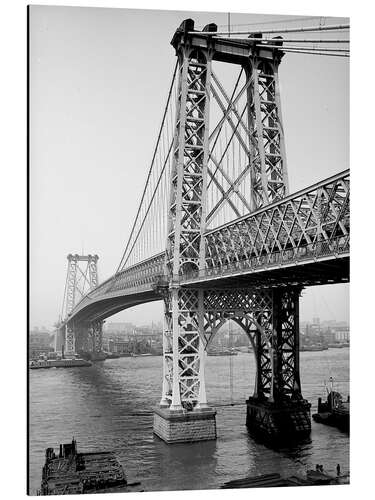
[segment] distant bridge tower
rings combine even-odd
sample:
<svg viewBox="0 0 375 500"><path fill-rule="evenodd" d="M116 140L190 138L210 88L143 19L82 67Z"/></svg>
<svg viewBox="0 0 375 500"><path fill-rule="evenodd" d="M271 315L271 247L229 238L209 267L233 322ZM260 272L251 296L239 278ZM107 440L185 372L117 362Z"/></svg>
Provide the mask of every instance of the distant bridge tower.
<svg viewBox="0 0 375 500"><path fill-rule="evenodd" d="M75 325L73 321L69 321L69 316L79 301L89 292L98 286L98 272L97 263L99 258L98 255L88 255L68 254L67 258L68 264L63 305L63 312L67 321L66 325L60 331L60 339L64 338L64 350L67 355L74 354L79 348L82 350L91 350L99 353L102 349L102 322L94 322L89 325ZM61 348L61 339L60 341L60 350ZM58 342L55 343L57 348Z"/></svg>
<svg viewBox="0 0 375 500"><path fill-rule="evenodd" d="M289 193L283 129L281 117L278 68L283 52L270 48L257 48L258 38L240 40L213 37L210 33L218 30L215 24L208 24L201 33L194 31L194 21L188 18L176 31L171 42L176 51L179 64L179 77L171 181L166 260L166 269L170 279L169 288L164 291L165 315L163 373L163 386L160 407L155 409L154 432L167 442L214 439L216 435L215 412L207 406L204 371L205 349L223 323L230 318L242 326L255 348L257 367L256 391L248 403L248 425L267 432L301 431L306 433L310 431L309 406L302 398L300 388L298 354L298 304L301 288L265 289L248 288L245 284L234 289L216 288L211 284L195 288L180 286L181 275L191 272L203 272L206 266L206 248L204 234L206 230L209 147L209 130L211 87L214 76L212 70L213 60L243 66L246 77L248 125L247 132L248 167L251 177L251 187L247 195L252 210L284 198Z"/></svg>

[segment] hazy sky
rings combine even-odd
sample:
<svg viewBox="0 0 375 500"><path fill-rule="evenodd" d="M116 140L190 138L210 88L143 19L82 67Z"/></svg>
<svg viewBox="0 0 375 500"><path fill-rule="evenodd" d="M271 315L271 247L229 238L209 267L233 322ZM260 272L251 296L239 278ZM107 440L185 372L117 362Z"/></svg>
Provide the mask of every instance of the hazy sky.
<svg viewBox="0 0 375 500"><path fill-rule="evenodd" d="M212 21L223 26L227 21L227 14L90 8L32 6L30 10L30 255L30 324L50 326L57 320L63 295L68 253L97 253L99 257L99 278L103 280L113 274L120 260L136 211L149 166L175 60L174 50L169 43L175 30L184 18L191 17L201 26ZM323 57L287 53L280 66L280 85L290 185L291 193L349 167L349 64L347 58ZM349 285L330 285L305 290L301 303L301 319L309 319L317 315L324 319L349 319ZM153 303L122 312L113 321L121 319L140 324L162 319L162 303ZM256 23L277 20L277 16L231 14L232 24ZM311 25L317 21L304 19L297 24ZM329 23L348 20L330 18Z"/></svg>

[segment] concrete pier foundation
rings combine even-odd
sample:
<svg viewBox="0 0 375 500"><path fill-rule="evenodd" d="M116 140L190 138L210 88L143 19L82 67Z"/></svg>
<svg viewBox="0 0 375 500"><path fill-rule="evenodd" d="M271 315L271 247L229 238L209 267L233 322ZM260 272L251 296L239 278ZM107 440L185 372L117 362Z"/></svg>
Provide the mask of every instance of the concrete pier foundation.
<svg viewBox="0 0 375 500"><path fill-rule="evenodd" d="M167 443L174 443L191 442L213 440L217 438L216 429L216 411L210 408L185 412L187 411L173 411L163 408L154 408L154 433Z"/></svg>
<svg viewBox="0 0 375 500"><path fill-rule="evenodd" d="M310 411L311 405L307 400L293 401L288 401L284 403L277 403L266 401L260 401L255 398L249 398L247 401L247 413L246 424L250 432L273 442L278 442L293 439L302 439L308 437L311 432L311 418Z"/></svg>

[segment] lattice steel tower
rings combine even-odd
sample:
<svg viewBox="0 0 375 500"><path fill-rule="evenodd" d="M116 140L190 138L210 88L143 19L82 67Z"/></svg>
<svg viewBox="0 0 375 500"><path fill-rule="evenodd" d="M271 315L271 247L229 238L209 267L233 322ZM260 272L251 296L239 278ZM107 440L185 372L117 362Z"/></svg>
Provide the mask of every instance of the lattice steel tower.
<svg viewBox="0 0 375 500"><path fill-rule="evenodd" d="M78 302L90 291L97 287L98 283L98 272L97 263L99 258L98 255L89 255L67 254L68 265L63 306L63 311L65 314L65 318L69 318L69 316ZM69 355L75 353L77 349L77 338L78 328L72 321L67 323L65 334L65 353ZM91 336L94 351L101 350L102 342L102 332L101 325L90 325L87 329L86 339ZM82 347L84 342L84 332L80 331L81 335L80 342Z"/></svg>
<svg viewBox="0 0 375 500"><path fill-rule="evenodd" d="M259 38L251 38L243 40L215 37L216 24L208 24L201 33L194 31L194 21L188 18L176 31L171 42L176 51L179 63L177 100L167 237L166 269L170 279L169 288L164 291L165 314L164 341L163 384L160 406L155 412L154 431L168 442L216 438L215 413L207 406L204 371L205 349L223 323L229 319L236 321L245 331L255 349L257 372L255 393L248 401L248 424L282 432L282 426L277 409L289 415L288 425L294 420L295 431L310 432L309 405L302 399L299 376L298 347L298 302L301 288L261 289L244 284L237 288L215 288L212 284L197 288L179 286L182 274L203 272L206 267L206 247L204 235L207 229L207 209L208 165L211 155L209 144L210 101L213 94L211 87L213 78L212 63L218 61L242 67L246 76L247 125L242 120L235 108L233 112L242 128L246 130L246 144L241 144L248 156L247 171L251 179L249 191L242 197L255 210L287 196L289 192L283 129L281 115L278 69L282 54L280 50L257 46ZM221 106L224 116L239 139L237 127L229 116L230 100L226 109ZM238 182L229 188L238 191ZM285 401L291 410L286 410Z"/></svg>

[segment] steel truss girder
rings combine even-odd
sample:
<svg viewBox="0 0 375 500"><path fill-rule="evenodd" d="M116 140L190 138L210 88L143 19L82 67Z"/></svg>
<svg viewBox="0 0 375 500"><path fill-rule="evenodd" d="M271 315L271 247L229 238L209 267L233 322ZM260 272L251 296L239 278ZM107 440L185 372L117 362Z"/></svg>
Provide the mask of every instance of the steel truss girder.
<svg viewBox="0 0 375 500"><path fill-rule="evenodd" d="M181 283L195 278L203 280L207 277L229 274L239 270L245 274L249 271L277 266L281 268L285 265L292 266L290 273L298 275L298 263L312 259L320 262L330 256L347 255L349 250L350 228L350 175L348 170L343 172L252 213L217 229L205 233L206 255L206 267L198 273L185 273L181 278ZM136 293L147 287L148 289L167 284L169 277L164 273L165 253L161 253L116 274L93 290L78 303L73 312L74 316L94 302L101 299L106 300L123 291L129 294Z"/></svg>
<svg viewBox="0 0 375 500"><path fill-rule="evenodd" d="M349 173L345 172L313 187L270 205L206 234L206 272L221 272L224 267L229 269L248 264L252 268L274 264L278 258L280 264L290 262L348 251L350 227L349 199L350 193Z"/></svg>
<svg viewBox="0 0 375 500"><path fill-rule="evenodd" d="M298 340L299 328L298 304L301 287L294 287L267 290L251 289L186 289L177 287L165 292L164 299L165 311L163 341L163 383L161 405L168 407L172 410L191 410L207 406L204 376L205 350L223 324L231 319L241 326L254 347L257 371L255 389L255 397L272 401L302 398L299 374Z"/></svg>

